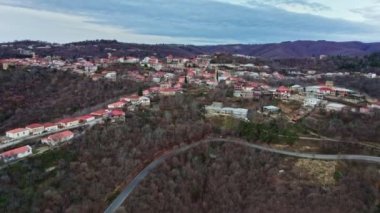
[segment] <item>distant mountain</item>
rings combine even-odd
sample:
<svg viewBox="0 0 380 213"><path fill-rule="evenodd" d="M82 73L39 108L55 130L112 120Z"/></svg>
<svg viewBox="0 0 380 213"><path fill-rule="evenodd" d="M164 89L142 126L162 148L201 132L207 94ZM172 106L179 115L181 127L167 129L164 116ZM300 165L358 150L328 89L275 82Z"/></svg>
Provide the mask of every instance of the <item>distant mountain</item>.
<svg viewBox="0 0 380 213"><path fill-rule="evenodd" d="M268 44L250 45L228 45L206 46L200 47L205 51L209 53L218 52L222 52L236 54L241 54L261 57L268 58L299 58L316 56L323 55L335 55L356 56L360 56L370 54L376 52L380 52L380 43L345 42L314 41L296 41L294 42L288 42Z"/></svg>
<svg viewBox="0 0 380 213"><path fill-rule="evenodd" d="M300 41L264 44L242 44L220 45L199 46L191 45L183 45L169 44L151 45L141 44L123 43L112 40L97 40L95 41L87 41L71 43L61 45L55 44L50 44L45 42L27 41L20 41L0 44L0 58L4 58L17 55L16 48L26 48L30 50L33 45L33 51L42 56L49 55L58 55L66 57L81 57L90 56L95 57L104 56L109 52L116 56L123 56L128 55L141 57L149 55L166 56L170 54L177 56L189 57L200 54L227 53L234 54L241 54L266 58L300 58L324 55L364 56L376 52L380 52L380 43L344 42L318 41Z"/></svg>

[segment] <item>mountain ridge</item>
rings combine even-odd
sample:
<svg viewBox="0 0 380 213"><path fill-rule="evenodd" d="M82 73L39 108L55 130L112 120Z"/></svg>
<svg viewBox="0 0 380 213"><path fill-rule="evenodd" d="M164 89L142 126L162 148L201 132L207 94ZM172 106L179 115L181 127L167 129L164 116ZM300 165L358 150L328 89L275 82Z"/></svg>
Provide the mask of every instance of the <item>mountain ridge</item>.
<svg viewBox="0 0 380 213"><path fill-rule="evenodd" d="M1 47L12 45L14 49L19 48L28 48L32 46L36 47L49 45L52 48L37 48L33 50L40 56L51 55L57 55L69 57L73 57L79 54L86 56L98 56L103 55L108 51L114 52L116 56L120 55L143 56L150 55L165 56L169 54L184 57L191 57L200 54L212 54L217 53L240 54L265 58L298 58L317 57L321 55L325 55L334 56L338 55L347 56L362 56L377 52L380 52L380 42L367 43L356 41L338 42L321 40L317 41L302 40L296 41L288 41L279 43L257 44L232 44L210 45L194 45L172 44L140 44L119 42L115 40L100 40L84 41L61 44L57 44L46 42L25 40L5 43L0 43ZM0 57L4 58L11 52L11 48L0 48Z"/></svg>

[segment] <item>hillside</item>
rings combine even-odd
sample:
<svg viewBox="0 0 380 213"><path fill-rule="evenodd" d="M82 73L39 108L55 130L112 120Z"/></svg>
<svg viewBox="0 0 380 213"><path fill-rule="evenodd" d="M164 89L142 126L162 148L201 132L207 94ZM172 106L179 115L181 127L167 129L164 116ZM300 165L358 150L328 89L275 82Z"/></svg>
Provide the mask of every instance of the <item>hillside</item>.
<svg viewBox="0 0 380 213"><path fill-rule="evenodd" d="M96 57L104 57L109 52L116 56L123 56L127 55L141 57L149 55L156 55L162 57L166 56L170 54L183 57L189 57L200 54L211 54L221 52L225 53L240 54L268 58L300 58L325 55L361 56L376 52L380 52L380 43L344 42L316 41L301 41L265 44L243 44L203 46L187 45L165 44L152 45L140 44L124 43L112 40L98 40L96 41L87 41L71 43L61 45L57 44L50 44L45 42L29 41L22 41L0 44L0 58L15 57L23 57L18 54L17 48L29 49L33 45L33 49L39 56L58 55L67 58L71 58L87 56Z"/></svg>

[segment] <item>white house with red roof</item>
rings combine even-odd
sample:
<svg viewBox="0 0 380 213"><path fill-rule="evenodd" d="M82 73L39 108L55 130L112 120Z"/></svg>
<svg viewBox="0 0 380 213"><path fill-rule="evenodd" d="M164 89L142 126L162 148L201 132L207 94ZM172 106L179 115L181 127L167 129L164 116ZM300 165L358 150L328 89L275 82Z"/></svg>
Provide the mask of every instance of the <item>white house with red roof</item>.
<svg viewBox="0 0 380 213"><path fill-rule="evenodd" d="M120 99L120 101L124 101L132 104L138 104L139 98L139 96L134 94L135 95L126 96Z"/></svg>
<svg viewBox="0 0 380 213"><path fill-rule="evenodd" d="M66 118L64 119L63 119L57 122L59 125L66 128L71 127L78 125L79 125L80 121L80 119L78 118Z"/></svg>
<svg viewBox="0 0 380 213"><path fill-rule="evenodd" d="M26 157L32 154L32 148L28 145L26 146L20 147L4 152L0 154L0 159L4 161L4 162L8 162L10 161L15 160Z"/></svg>
<svg viewBox="0 0 380 213"><path fill-rule="evenodd" d="M104 117L108 116L108 115L110 112L110 110L106 109L102 109L95 111L90 114L96 117Z"/></svg>
<svg viewBox="0 0 380 213"><path fill-rule="evenodd" d="M284 86L279 86L281 87L277 88L276 92L279 94L283 95L290 94L290 89Z"/></svg>
<svg viewBox="0 0 380 213"><path fill-rule="evenodd" d="M91 115L84 115L79 117L78 117L81 123L82 122L90 122L94 120L95 120L95 116Z"/></svg>
<svg viewBox="0 0 380 213"><path fill-rule="evenodd" d="M120 121L125 121L125 112L121 110L117 109L115 109L111 111L110 114L111 122Z"/></svg>
<svg viewBox="0 0 380 213"><path fill-rule="evenodd" d="M57 133L47 136L49 137L42 138L41 141L44 144L46 144L50 146L54 146L65 141L67 141L73 138L74 137L74 133L70 131L65 131Z"/></svg>
<svg viewBox="0 0 380 213"><path fill-rule="evenodd" d="M30 135L30 130L29 130L25 128L19 128L11 130L10 130L6 132L6 137L13 138L11 139L16 139L28 136Z"/></svg>
<svg viewBox="0 0 380 213"><path fill-rule="evenodd" d="M176 88L164 88L160 89L160 90L159 94L165 96L170 96L174 95L178 92L181 92L181 90Z"/></svg>
<svg viewBox="0 0 380 213"><path fill-rule="evenodd" d="M32 124L31 124L27 126L26 125L26 130L27 128L30 132L30 134L35 135L42 134L44 130L44 125L38 123L34 123Z"/></svg>
<svg viewBox="0 0 380 213"><path fill-rule="evenodd" d="M126 58L125 62L130 64L134 64L139 63L140 59L139 61L139 58L131 57L126 57Z"/></svg>
<svg viewBox="0 0 380 213"><path fill-rule="evenodd" d="M45 131L51 132L49 131L55 131L59 129L58 124L54 123L47 123L43 124L44 126Z"/></svg>
<svg viewBox="0 0 380 213"><path fill-rule="evenodd" d="M112 103L107 106L109 109L116 109L123 108L124 107L126 103L121 101L117 101L119 102Z"/></svg>

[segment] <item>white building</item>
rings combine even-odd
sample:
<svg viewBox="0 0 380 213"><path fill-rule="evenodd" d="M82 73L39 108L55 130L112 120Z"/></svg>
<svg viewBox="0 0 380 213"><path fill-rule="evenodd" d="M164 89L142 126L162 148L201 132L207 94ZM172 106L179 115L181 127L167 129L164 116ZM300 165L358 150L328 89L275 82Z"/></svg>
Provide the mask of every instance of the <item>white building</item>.
<svg viewBox="0 0 380 213"><path fill-rule="evenodd" d="M278 113L280 112L280 108L272 105L268 105L270 106L264 106L262 109L263 113L268 113L266 114L273 113Z"/></svg>
<svg viewBox="0 0 380 213"><path fill-rule="evenodd" d="M64 131L62 132L56 133L49 136L41 139L41 142L50 146L54 146L58 144L59 143L70 140L74 137L74 133L70 131Z"/></svg>
<svg viewBox="0 0 380 213"><path fill-rule="evenodd" d="M332 111L339 112L343 110L343 109L347 107L346 105L338 103L328 103L325 108L327 112L328 111L330 112Z"/></svg>
<svg viewBox="0 0 380 213"><path fill-rule="evenodd" d="M6 132L6 137L13 138L11 139L16 139L28 136L30 133L30 131L28 129L24 128L16 128L18 129L14 129Z"/></svg>
<svg viewBox="0 0 380 213"><path fill-rule="evenodd" d="M140 97L139 98L139 104L141 104L143 106L149 106L150 104L150 99L148 97L144 96Z"/></svg>
<svg viewBox="0 0 380 213"><path fill-rule="evenodd" d="M106 73L104 77L108 79L115 80L116 80L117 74L115 71L110 71Z"/></svg>
<svg viewBox="0 0 380 213"><path fill-rule="evenodd" d="M31 134L35 135L42 134L44 130L44 126L41 124L36 123L26 126L27 127L25 128L29 130Z"/></svg>
<svg viewBox="0 0 380 213"><path fill-rule="evenodd" d="M45 123L44 126L45 131L48 131L49 132L58 130L58 124L52 123Z"/></svg>
<svg viewBox="0 0 380 213"><path fill-rule="evenodd" d="M313 97L306 97L304 101L304 106L307 107L314 107L318 105L319 103L320 105L321 100L317 98Z"/></svg>
<svg viewBox="0 0 380 213"><path fill-rule="evenodd" d="M129 57L127 57L125 62L130 64L134 64L139 63L140 59L139 61L139 58Z"/></svg>
<svg viewBox="0 0 380 213"><path fill-rule="evenodd" d="M5 162L7 162L18 159L26 157L32 154L32 148L28 145L26 146L25 146L14 149L4 152L0 154L0 159L1 159Z"/></svg>
<svg viewBox="0 0 380 213"><path fill-rule="evenodd" d="M206 106L205 107L205 108L207 115L212 116L230 116L235 118L244 120L248 120L248 109L241 108L223 107L223 104L218 102L214 102L212 105Z"/></svg>

